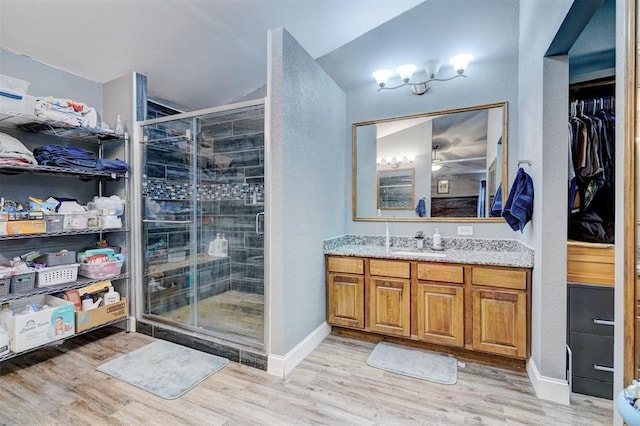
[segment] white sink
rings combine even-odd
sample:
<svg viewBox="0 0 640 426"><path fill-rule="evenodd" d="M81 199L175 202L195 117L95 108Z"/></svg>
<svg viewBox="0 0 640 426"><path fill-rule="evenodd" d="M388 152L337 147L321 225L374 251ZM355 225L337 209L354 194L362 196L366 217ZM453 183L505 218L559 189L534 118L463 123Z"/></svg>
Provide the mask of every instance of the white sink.
<svg viewBox="0 0 640 426"><path fill-rule="evenodd" d="M447 257L446 253L438 252L426 252L406 251L395 251L391 253L393 254L405 256L415 256L422 257L439 258L443 258Z"/></svg>

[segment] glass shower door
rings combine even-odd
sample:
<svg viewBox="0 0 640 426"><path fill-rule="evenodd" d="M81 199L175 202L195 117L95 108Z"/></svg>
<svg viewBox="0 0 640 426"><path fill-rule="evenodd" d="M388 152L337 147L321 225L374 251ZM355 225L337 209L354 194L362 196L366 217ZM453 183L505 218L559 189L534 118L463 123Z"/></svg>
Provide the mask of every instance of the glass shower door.
<svg viewBox="0 0 640 426"><path fill-rule="evenodd" d="M145 144L143 192L145 218L143 222L145 241L145 282L143 286L143 316L257 348L263 348L264 337L264 108L261 102L247 107L205 110L180 116L189 118L173 119L169 117L142 122ZM220 253L215 250L217 238L227 240L227 253Z"/></svg>

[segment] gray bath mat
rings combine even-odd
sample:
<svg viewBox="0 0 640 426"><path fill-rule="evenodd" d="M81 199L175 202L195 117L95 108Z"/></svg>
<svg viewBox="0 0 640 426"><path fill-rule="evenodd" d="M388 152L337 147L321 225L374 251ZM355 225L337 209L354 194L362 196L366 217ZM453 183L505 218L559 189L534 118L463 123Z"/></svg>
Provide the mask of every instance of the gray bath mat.
<svg viewBox="0 0 640 426"><path fill-rule="evenodd" d="M457 359L451 355L440 354L383 342L377 344L367 360L367 364L373 367L392 372L416 378L443 384L455 384L457 381Z"/></svg>
<svg viewBox="0 0 640 426"><path fill-rule="evenodd" d="M174 399L179 397L214 373L221 369L229 363L227 359L162 340L157 340L143 347L107 362L97 367L97 370L166 399Z"/></svg>

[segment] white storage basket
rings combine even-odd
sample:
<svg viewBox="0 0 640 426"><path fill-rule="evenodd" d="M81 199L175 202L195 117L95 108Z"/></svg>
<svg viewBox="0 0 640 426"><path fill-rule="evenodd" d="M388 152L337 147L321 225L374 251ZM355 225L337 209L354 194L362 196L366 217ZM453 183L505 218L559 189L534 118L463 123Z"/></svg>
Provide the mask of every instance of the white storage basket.
<svg viewBox="0 0 640 426"><path fill-rule="evenodd" d="M37 274L37 287L43 287L77 281L77 277L79 264L69 264L44 268L36 270Z"/></svg>

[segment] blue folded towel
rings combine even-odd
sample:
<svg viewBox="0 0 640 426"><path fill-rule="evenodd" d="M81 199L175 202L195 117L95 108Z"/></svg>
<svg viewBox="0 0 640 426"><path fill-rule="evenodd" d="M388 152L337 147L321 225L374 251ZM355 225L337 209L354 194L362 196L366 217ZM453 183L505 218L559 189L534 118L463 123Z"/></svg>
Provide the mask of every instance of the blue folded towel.
<svg viewBox="0 0 640 426"><path fill-rule="evenodd" d="M533 209L534 191L533 182L530 176L521 168L519 168L508 198L505 204L502 212L502 216L514 231L520 230L522 232L527 222L531 220Z"/></svg>
<svg viewBox="0 0 640 426"><path fill-rule="evenodd" d="M416 205L415 211L418 215L420 217L424 217L426 214L426 208L425 201L422 197L418 202L417 207Z"/></svg>

